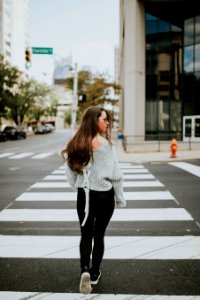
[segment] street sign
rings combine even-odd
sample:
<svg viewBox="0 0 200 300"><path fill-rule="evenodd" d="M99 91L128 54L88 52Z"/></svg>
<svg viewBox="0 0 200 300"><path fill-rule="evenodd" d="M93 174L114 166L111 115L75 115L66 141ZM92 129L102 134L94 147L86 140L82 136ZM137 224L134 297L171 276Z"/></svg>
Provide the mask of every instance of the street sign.
<svg viewBox="0 0 200 300"><path fill-rule="evenodd" d="M37 47L32 47L32 54L50 54L48 55L53 54L53 48L49 48Z"/></svg>

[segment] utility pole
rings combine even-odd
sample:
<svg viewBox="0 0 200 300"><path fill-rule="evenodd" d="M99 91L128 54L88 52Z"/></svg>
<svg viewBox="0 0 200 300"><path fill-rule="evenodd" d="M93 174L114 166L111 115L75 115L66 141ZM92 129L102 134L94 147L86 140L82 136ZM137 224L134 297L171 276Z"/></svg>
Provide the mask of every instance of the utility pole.
<svg viewBox="0 0 200 300"><path fill-rule="evenodd" d="M71 127L74 135L75 132L76 126L77 111L78 107L78 97L77 93L78 87L78 68L77 63L75 63L74 72L73 89L73 95L72 112L72 120Z"/></svg>

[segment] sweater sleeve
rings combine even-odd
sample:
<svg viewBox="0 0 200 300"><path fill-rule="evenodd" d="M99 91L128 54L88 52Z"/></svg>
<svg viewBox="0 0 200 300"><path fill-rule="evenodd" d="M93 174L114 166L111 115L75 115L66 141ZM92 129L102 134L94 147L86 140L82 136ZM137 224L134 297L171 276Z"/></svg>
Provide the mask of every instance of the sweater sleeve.
<svg viewBox="0 0 200 300"><path fill-rule="evenodd" d="M76 180L77 176L77 173L71 170L68 165L69 164L65 163L66 171L66 175L67 181L68 181L70 186L75 190L76 190L75 185Z"/></svg>
<svg viewBox="0 0 200 300"><path fill-rule="evenodd" d="M122 173L120 169L118 160L114 146L113 148L112 146L113 150L113 156L114 160L113 175L112 184L114 189L115 197L116 208L117 207L124 207L126 206L126 202L123 195L123 178Z"/></svg>

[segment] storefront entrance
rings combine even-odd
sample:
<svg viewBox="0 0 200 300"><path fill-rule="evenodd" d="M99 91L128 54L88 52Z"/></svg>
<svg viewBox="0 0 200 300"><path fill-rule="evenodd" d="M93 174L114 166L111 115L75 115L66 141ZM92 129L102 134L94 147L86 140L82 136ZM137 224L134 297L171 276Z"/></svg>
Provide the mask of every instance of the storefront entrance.
<svg viewBox="0 0 200 300"><path fill-rule="evenodd" d="M196 142L200 141L200 115L196 116L184 116L183 119L183 141L189 141L189 140L193 142L198 141Z"/></svg>

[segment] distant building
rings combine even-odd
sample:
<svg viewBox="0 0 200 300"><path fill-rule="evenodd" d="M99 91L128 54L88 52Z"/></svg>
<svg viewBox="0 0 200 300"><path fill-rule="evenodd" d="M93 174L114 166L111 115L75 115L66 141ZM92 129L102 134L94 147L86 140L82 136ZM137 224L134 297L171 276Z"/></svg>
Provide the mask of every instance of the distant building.
<svg viewBox="0 0 200 300"><path fill-rule="evenodd" d="M196 140L200 139L200 98L199 100L200 89L200 8L197 1L191 0L120 0L120 83L122 87L122 92L120 108L120 126L127 140L169 139L173 136L179 139L184 139L190 136ZM185 122L184 116L191 116Z"/></svg>
<svg viewBox="0 0 200 300"><path fill-rule="evenodd" d="M29 46L28 39L28 16L29 18L28 10L28 6L29 0L0 0L0 53L4 55L5 59L12 65L17 66L20 70L25 71L25 49Z"/></svg>
<svg viewBox="0 0 200 300"><path fill-rule="evenodd" d="M115 59L114 64L114 71L115 83L117 83L118 85L119 81L119 46L115 46L114 53L114 61Z"/></svg>

